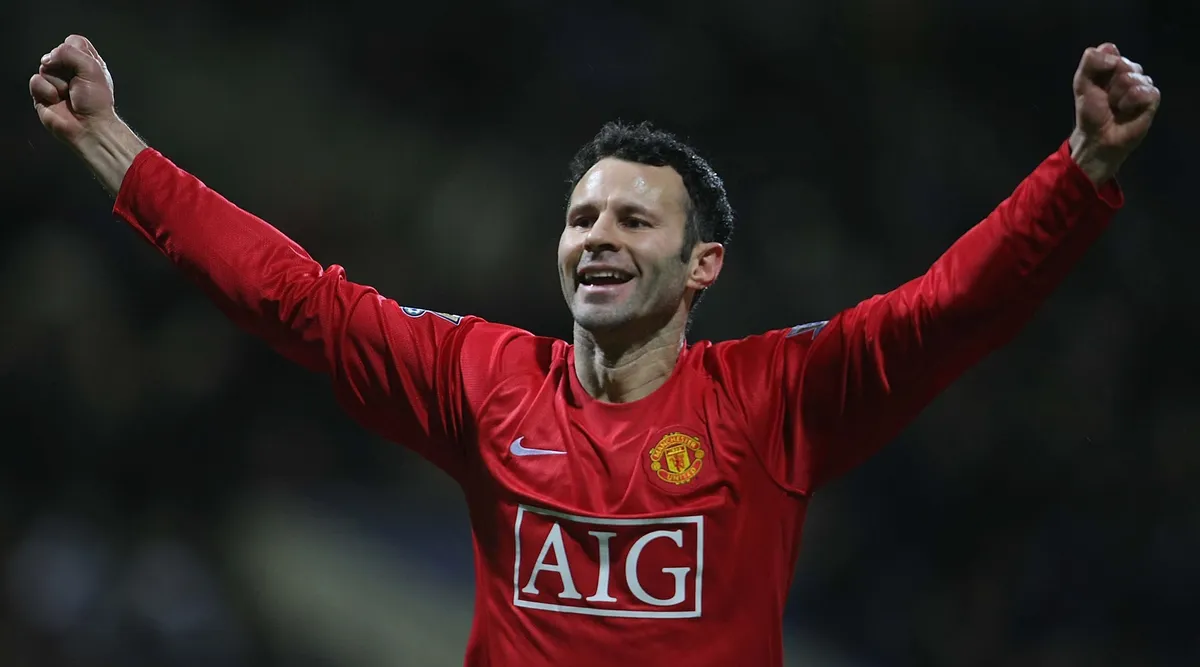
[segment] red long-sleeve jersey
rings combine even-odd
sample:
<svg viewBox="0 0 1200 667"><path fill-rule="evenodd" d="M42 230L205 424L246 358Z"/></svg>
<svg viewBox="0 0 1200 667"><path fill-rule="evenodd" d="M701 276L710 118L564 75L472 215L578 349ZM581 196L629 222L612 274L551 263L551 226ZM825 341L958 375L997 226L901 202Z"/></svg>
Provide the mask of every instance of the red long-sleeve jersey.
<svg viewBox="0 0 1200 667"><path fill-rule="evenodd" d="M232 204L150 148L139 154L125 178L113 210L192 278L229 317L288 357L331 378L337 398L354 420L415 451L458 480L470 506L477 576L475 620L465 659L469 667L606 666L615 665L770 666L782 665L781 622L809 497L820 485L858 464L896 435L934 396L965 369L1011 338L1098 235L1124 200L1114 182L1097 189L1073 163L1065 144L1041 164L990 216L967 232L921 276L818 323L770 331L743 340L688 345L668 382L646 398L623 405L592 400L577 381L571 344L480 319L404 307L349 279L340 266L323 267L278 230Z"/></svg>

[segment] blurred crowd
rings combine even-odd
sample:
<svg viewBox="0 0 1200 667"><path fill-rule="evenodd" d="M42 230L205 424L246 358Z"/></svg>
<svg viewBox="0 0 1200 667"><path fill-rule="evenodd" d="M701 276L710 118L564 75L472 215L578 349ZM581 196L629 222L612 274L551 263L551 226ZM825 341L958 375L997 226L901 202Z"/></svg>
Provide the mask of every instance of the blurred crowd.
<svg viewBox="0 0 1200 667"><path fill-rule="evenodd" d="M225 2L64 3L8 7L0 41L6 176L0 183L7 223L0 230L0 667L460 665L472 605L469 525L455 488L431 466L359 429L336 409L324 380L293 368L229 324L155 252L110 216L111 202L71 154L46 136L21 89L41 55L72 31L90 36L114 73L119 113L153 145L240 205L274 223L316 257L408 305L473 314L559 337L571 331L553 269L569 157L606 119L651 120L690 139L724 176L739 219L725 274L699 310L692 338L726 339L819 319L916 275L1064 140L1072 127L1070 79L1083 48L1110 39L1143 64L1164 92L1164 111L1150 138L1120 176L1129 202L1110 230L1020 338L959 381L881 455L814 498L786 621L793 665L902 666L1200 665L1200 603L1200 355L1191 206L1197 136L1182 129L1200 96L1189 75L1190 10L1163 0L789 3L747 2L706 5L667 0L621 7L539 0L453 1L387 9L356 0L315 6Z"/></svg>

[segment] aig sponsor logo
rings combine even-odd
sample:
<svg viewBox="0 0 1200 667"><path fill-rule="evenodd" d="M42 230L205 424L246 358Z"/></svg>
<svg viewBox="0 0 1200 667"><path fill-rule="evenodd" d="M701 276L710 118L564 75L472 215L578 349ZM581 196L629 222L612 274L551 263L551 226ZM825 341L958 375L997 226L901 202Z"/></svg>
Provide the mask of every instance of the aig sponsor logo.
<svg viewBox="0 0 1200 667"><path fill-rule="evenodd" d="M625 618L691 618L700 616L703 569L703 516L691 516L642 519L603 519L578 516L520 505L515 520L514 606L554 612Z"/></svg>

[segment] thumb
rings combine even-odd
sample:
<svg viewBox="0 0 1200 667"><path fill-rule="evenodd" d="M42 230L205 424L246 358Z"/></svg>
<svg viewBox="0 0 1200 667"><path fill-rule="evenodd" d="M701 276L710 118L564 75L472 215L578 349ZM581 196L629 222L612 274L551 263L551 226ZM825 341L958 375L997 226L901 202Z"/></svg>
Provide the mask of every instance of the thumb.
<svg viewBox="0 0 1200 667"><path fill-rule="evenodd" d="M112 111L113 101L113 90L112 81L104 64L94 55L73 43L64 42L42 57L39 74L58 89L59 98L68 102L71 111L81 120L91 117L102 116Z"/></svg>
<svg viewBox="0 0 1200 667"><path fill-rule="evenodd" d="M1084 51L1074 78L1073 86L1077 95L1093 86L1103 87L1120 63L1120 56L1115 45L1107 43L1097 47L1088 48Z"/></svg>
<svg viewBox="0 0 1200 667"><path fill-rule="evenodd" d="M76 46L64 43L43 56L41 63L46 69L66 74L65 79L77 78L90 82L100 82L104 80L104 73L103 66L95 57Z"/></svg>

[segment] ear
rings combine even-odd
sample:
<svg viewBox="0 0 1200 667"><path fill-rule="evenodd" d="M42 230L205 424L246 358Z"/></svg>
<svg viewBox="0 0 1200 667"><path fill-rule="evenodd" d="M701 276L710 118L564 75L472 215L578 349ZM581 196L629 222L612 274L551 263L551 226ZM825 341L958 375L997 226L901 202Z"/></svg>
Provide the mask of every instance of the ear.
<svg viewBox="0 0 1200 667"><path fill-rule="evenodd" d="M694 290L702 290L711 286L716 280L723 266L725 250L722 244L714 242L697 243L692 251L687 286Z"/></svg>

